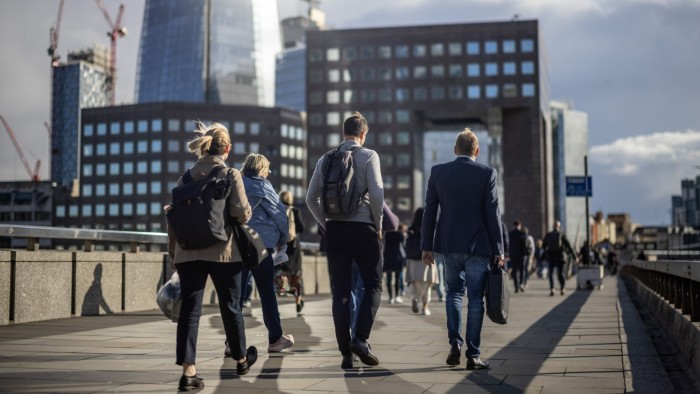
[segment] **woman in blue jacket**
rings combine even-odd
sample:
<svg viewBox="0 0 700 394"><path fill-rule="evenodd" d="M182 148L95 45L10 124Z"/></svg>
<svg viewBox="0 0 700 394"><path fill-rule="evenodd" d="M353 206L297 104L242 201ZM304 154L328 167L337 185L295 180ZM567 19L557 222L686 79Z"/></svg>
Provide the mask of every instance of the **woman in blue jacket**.
<svg viewBox="0 0 700 394"><path fill-rule="evenodd" d="M262 238L269 253L268 257L257 267L251 270L261 301L264 323L267 328L269 343L268 352L279 352L294 345L294 339L291 334L283 335L277 300L274 288L274 272L272 254L274 248L280 248L288 242L289 232L286 212L269 180L266 179L270 172L270 163L266 157L260 154L251 153L246 158L241 170L245 191L250 205L253 209L251 218L248 225L258 232ZM248 269L244 268L242 277L247 279Z"/></svg>

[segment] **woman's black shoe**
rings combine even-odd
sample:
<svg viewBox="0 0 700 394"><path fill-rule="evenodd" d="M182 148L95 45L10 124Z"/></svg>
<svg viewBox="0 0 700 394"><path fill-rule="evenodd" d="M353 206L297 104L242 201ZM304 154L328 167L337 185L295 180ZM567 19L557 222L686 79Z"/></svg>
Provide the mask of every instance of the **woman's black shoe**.
<svg viewBox="0 0 700 394"><path fill-rule="evenodd" d="M258 353L256 347L250 346L246 352L246 361L242 363L237 363L237 367L236 367L238 375L244 375L248 373L252 365L256 362L258 357Z"/></svg>
<svg viewBox="0 0 700 394"><path fill-rule="evenodd" d="M199 389L203 388L204 384L203 380L199 376L195 374L194 376L190 377L183 375L180 378L178 390L181 391L187 391Z"/></svg>
<svg viewBox="0 0 700 394"><path fill-rule="evenodd" d="M301 313L302 310L304 306L304 301L302 300L300 300L300 303L296 304L296 309L297 313Z"/></svg>

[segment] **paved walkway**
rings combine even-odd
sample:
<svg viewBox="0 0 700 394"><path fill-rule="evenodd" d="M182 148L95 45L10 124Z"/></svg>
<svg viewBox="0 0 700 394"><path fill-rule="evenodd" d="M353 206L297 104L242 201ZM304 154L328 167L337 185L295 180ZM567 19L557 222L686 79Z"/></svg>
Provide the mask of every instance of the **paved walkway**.
<svg viewBox="0 0 700 394"><path fill-rule="evenodd" d="M281 297L281 312L285 331L294 334L297 344L288 352L268 355L267 342L259 305L253 304L252 317L246 317L248 342L260 349L260 358L249 374L243 377L236 376L234 360L223 358L223 337L222 322L215 308L208 308L202 318L199 337L198 370L207 385L200 393L294 393L301 392L324 393L568 393L672 392L671 387L623 285L608 277L603 290L575 291L571 279L567 295L549 297L544 280L531 280L528 292L512 295L510 322L503 327L486 320L482 337L482 357L492 360L489 371L465 371L464 366L450 367L445 364L448 348L446 336L444 303L433 302L432 317L411 314L410 304L382 304L370 341L381 362L379 367L365 367L347 372L341 370L333 332L329 297L308 297L303 315L297 318L291 298ZM154 311L57 320L0 327L0 392L176 392L181 370L174 363L175 325Z"/></svg>

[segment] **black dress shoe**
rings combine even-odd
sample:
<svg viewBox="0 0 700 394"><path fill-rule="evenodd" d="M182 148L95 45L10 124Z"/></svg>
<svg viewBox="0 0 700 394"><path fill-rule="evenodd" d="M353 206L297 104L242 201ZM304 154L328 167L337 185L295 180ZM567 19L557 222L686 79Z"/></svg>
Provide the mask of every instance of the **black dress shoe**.
<svg viewBox="0 0 700 394"><path fill-rule="evenodd" d="M181 391L187 391L199 389L203 388L204 384L203 380L199 376L195 374L195 375L190 377L182 375L179 381L179 385L178 390Z"/></svg>
<svg viewBox="0 0 700 394"><path fill-rule="evenodd" d="M353 360L352 353L347 353L342 355L341 369L351 369L354 367L353 364Z"/></svg>
<svg viewBox="0 0 700 394"><path fill-rule="evenodd" d="M238 375L244 375L248 373L252 365L256 362L258 357L258 353L256 347L250 346L246 352L246 360L242 363L237 363L236 369Z"/></svg>
<svg viewBox="0 0 700 394"><path fill-rule="evenodd" d="M483 360L477 357L477 358L468 357L467 362L467 370L475 370L488 369L489 367L489 363L487 360Z"/></svg>
<svg viewBox="0 0 700 394"><path fill-rule="evenodd" d="M304 301L302 300L300 300L300 303L296 304L296 309L297 313L301 313L302 310L304 306Z"/></svg>
<svg viewBox="0 0 700 394"><path fill-rule="evenodd" d="M361 361L365 364L371 366L375 366L379 364L379 360L377 356L372 352L371 347L367 342L356 338L350 343L350 351L358 356Z"/></svg>
<svg viewBox="0 0 700 394"><path fill-rule="evenodd" d="M451 346L451 348L447 358L446 363L449 365L459 365L460 363L461 351L461 346L458 342L454 342Z"/></svg>

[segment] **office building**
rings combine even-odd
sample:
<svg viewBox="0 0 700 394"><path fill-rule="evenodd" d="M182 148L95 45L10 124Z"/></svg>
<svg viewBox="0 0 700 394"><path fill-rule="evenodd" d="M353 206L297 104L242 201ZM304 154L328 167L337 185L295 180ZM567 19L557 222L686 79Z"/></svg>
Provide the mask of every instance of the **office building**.
<svg viewBox="0 0 700 394"><path fill-rule="evenodd" d="M108 57L107 48L96 46L90 49L68 54L68 63L63 63L53 68L52 90L51 178L60 187L71 190L75 187L74 182L78 179L79 173L78 169L80 160L79 149L80 139L78 133L80 126L80 114L82 108L99 107L107 104L108 98L106 87L107 77L107 61Z"/></svg>
<svg viewBox="0 0 700 394"><path fill-rule="evenodd" d="M9 181L0 183L0 224L12 224L50 227L51 223L53 184L49 181ZM0 237L0 248L27 248L27 238L8 238ZM40 245L45 248L51 246L51 241L47 239L40 239Z"/></svg>
<svg viewBox="0 0 700 394"><path fill-rule="evenodd" d="M173 103L151 103L87 109L82 111L80 187L79 196L73 197L65 195L55 196L54 225L58 226L137 231L164 232L166 228L163 206L171 202L170 190L175 186L177 179L196 162L196 155L186 151L187 142L194 137L195 121L223 123L230 131L232 147L228 160L230 166L240 168L246 154L251 152L264 154L270 160L272 173L268 178L277 190L290 190L297 201L303 200L306 176L305 163L305 133L300 113L284 109L250 106Z"/></svg>
<svg viewBox="0 0 700 394"><path fill-rule="evenodd" d="M144 13L137 71L136 95L138 103L161 102L181 102L273 106L275 83L275 55L282 49L282 45L276 0L146 0Z"/></svg>
<svg viewBox="0 0 700 394"><path fill-rule="evenodd" d="M566 197L566 176L585 176L584 159L588 151L588 118L586 113L574 110L570 103L553 100L550 104L552 120L553 163L552 167L553 175L554 199L554 217L561 222L562 228L572 242L572 245L581 246L586 237L586 222L585 197Z"/></svg>
<svg viewBox="0 0 700 394"><path fill-rule="evenodd" d="M672 226L692 226L696 227L700 226L700 175L693 179L683 179L681 182L681 194L672 196Z"/></svg>
<svg viewBox="0 0 700 394"><path fill-rule="evenodd" d="M423 204L425 171L424 166L425 136L431 132L452 132L454 137L466 126L485 131L488 136L488 164L498 169L502 208L506 222L521 219L535 235L544 233L553 218L553 205L549 89L545 51L540 39L538 21L504 22L313 31L307 31L307 100L309 143L309 168L313 168L319 156L338 145L341 139L343 119L357 109L368 119L370 130L365 144L379 153L383 176L394 180L385 187L385 198L403 221L410 221L414 210ZM451 153L454 142L443 148Z"/></svg>

